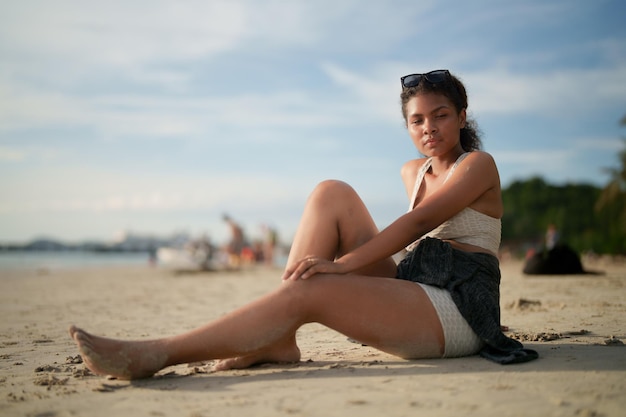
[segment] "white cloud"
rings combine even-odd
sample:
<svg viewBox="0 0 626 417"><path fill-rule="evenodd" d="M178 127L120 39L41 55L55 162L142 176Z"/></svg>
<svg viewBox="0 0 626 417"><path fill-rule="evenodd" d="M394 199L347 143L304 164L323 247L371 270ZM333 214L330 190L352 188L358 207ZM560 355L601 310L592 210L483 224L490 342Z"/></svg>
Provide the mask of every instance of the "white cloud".
<svg viewBox="0 0 626 417"><path fill-rule="evenodd" d="M0 161L19 161L23 160L26 156L26 152L22 149L14 147L0 146Z"/></svg>
<svg viewBox="0 0 626 417"><path fill-rule="evenodd" d="M121 75L135 87L154 82L166 90L184 92L188 90L191 76L186 70L161 67L154 64L207 57L217 53L245 48L248 41L271 49L286 45L312 45L329 41L333 35L344 48L356 42L371 46L373 38L383 39L388 44L417 30L408 22L429 10L429 4L424 8L403 8L403 1L391 7L373 4L363 8L360 2L327 3L285 2L135 2L91 3L64 1L37 3L36 14L31 11L32 3L17 2L5 7L3 33L15 50L42 59L67 60L66 82L84 84L91 74L122 66ZM338 62L325 60L320 68L339 87L336 92L325 94L305 90L267 94L235 93L228 97L203 97L199 99L181 95L170 96L139 93L86 96L78 93L60 93L56 87L29 83L9 68L22 64L27 74L35 71L42 77L48 70L13 58L0 75L0 125L3 129L70 124L94 127L108 136L123 134L149 136L193 136L217 125L292 126L318 126L343 124L350 119L378 120L396 124L400 122L398 107L398 75L411 70L407 62L379 62L352 70ZM619 66L612 69L596 70L556 70L529 75L499 68L474 70L462 74L470 93L471 110L478 114L497 113L539 112L562 113L578 109L582 111L593 103L608 101L614 103L626 95L626 70ZM373 21L372 16L382 19L381 27L396 26L394 31L367 31L361 27ZM351 31L368 36L354 41L341 35ZM397 8L403 9L403 14L392 13ZM84 73L74 77L79 67Z"/></svg>
<svg viewBox="0 0 626 417"><path fill-rule="evenodd" d="M583 112L591 112L598 109L598 104L609 107L622 103L626 94L626 65L617 67L600 69L563 69L527 74L516 73L503 70L485 70L464 74L464 78L470 98L470 106L475 113L546 114L567 118L568 114L578 116Z"/></svg>
<svg viewBox="0 0 626 417"><path fill-rule="evenodd" d="M37 162L48 161L57 159L65 153L65 151L56 147L44 145L20 144L13 145L8 145L0 146L0 161L4 161L8 163L13 162L20 162L32 159L36 160Z"/></svg>
<svg viewBox="0 0 626 417"><path fill-rule="evenodd" d="M536 114L566 120L570 117L578 118L584 112L592 112L597 110L599 104L609 107L620 105L626 96L626 63L622 66L599 69L560 69L541 73L531 74L499 69L486 69L458 73L468 91L471 112L482 116L490 114ZM401 65L380 63L370 74L347 69L331 63L324 63L322 67L329 77L340 87L351 91L355 97L350 97L355 114L361 113L367 118L375 117L390 122L398 123L398 101L399 89L398 74L406 74Z"/></svg>
<svg viewBox="0 0 626 417"><path fill-rule="evenodd" d="M510 150L495 150L491 151L500 169L503 185L507 186L511 180L527 178L532 175L540 176L550 182L583 182L599 184L606 180L606 174L602 169L612 165L614 161L610 160L598 159L596 155L607 155L607 151L616 153L623 149L623 141L614 138L598 137L573 139L568 146L550 148L546 147L536 148L529 150L524 149Z"/></svg>
<svg viewBox="0 0 626 417"><path fill-rule="evenodd" d="M11 44L3 47L16 52L68 59L69 66L83 64L108 66L122 68L131 68L139 64L194 58L227 50L239 41L246 30L244 10L239 3L228 1L161 2L137 1L86 2L69 0L61 1L15 2L5 7L1 33L11 40Z"/></svg>
<svg viewBox="0 0 626 417"><path fill-rule="evenodd" d="M585 138L581 138L574 140L573 147L580 151L586 151L590 149L597 150L602 150L611 151L616 153L624 149L624 141L618 138L596 137L589 137Z"/></svg>
<svg viewBox="0 0 626 417"><path fill-rule="evenodd" d="M0 79L0 132L12 130L45 126L85 124L85 112L84 99L75 97L58 92L42 91L31 87L11 85L9 81Z"/></svg>
<svg viewBox="0 0 626 417"><path fill-rule="evenodd" d="M248 205L251 200L257 208L279 204L295 199L303 200L309 190L302 190L297 179L285 177L276 178L271 174L260 173L253 177L215 174L211 175L186 176L171 172L164 174L143 174L124 172L114 170L106 171L85 166L73 166L53 171L33 169L20 177L1 184L0 213L35 212L56 212L149 211L206 210L227 205ZM245 200L241 195L245 189Z"/></svg>
<svg viewBox="0 0 626 417"><path fill-rule="evenodd" d="M400 86L397 68L384 63L371 68L368 72L349 70L331 62L321 63L321 68L325 73L338 87L354 93L346 98L354 116L370 120L373 117L388 121L399 122L399 102Z"/></svg>
<svg viewBox="0 0 626 417"><path fill-rule="evenodd" d="M28 72L30 65L36 62L38 66L55 63L49 70L57 69L69 78L88 78L91 72L117 71L119 75L135 76L155 71L148 78L176 80L185 76L159 69L158 65L210 58L222 53L254 49L258 50L277 51L283 48L304 48L309 51L321 47L364 52L383 48L415 31L414 18L428 6L403 7L404 2L396 3L402 14L385 4L369 4L365 8L360 1L291 1L224 0L175 2L166 0L89 2L74 0L14 2L3 5L0 20L0 51L9 56L22 58L20 70Z"/></svg>
<svg viewBox="0 0 626 417"><path fill-rule="evenodd" d="M199 136L206 140L214 132L226 127L238 130L299 127L304 128L348 125L357 120L368 120L389 117L389 106L381 106L376 94L385 95L383 87L376 90L374 85L373 91L365 94L362 101L354 102L354 97L341 94L329 96L306 90L263 94L251 93L241 93L223 97L173 97L132 94L111 95L91 97L67 95L46 91L27 89L6 88L0 94L0 131L8 132L28 128L48 128L58 126L87 127L106 138L116 138L123 137L127 140L167 137L183 137L190 141ZM398 121L397 110L393 102L393 118ZM244 140L247 136L242 135L238 140Z"/></svg>

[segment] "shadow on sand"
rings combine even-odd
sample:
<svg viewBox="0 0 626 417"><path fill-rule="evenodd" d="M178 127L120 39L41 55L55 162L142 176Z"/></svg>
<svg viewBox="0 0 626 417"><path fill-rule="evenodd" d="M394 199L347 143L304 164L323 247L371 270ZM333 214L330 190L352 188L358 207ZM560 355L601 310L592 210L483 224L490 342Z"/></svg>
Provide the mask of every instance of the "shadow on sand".
<svg viewBox="0 0 626 417"><path fill-rule="evenodd" d="M538 351L540 356L539 360L521 364L505 366L491 362L477 356L452 359L438 359L407 361L402 360L392 361L353 362L310 361L289 365L264 365L244 370L237 370L212 373L198 373L186 375L171 372L148 379L125 382L117 388L137 387L144 389L202 391L209 390L228 390L232 386L245 383L268 383L278 381L295 381L308 379L347 378L396 378L419 375L448 375L452 376L473 373L477 374L499 372L526 373L554 373L566 371L578 371L601 372L626 371L626 349L624 345L611 346L596 344L556 343L527 343L527 347Z"/></svg>

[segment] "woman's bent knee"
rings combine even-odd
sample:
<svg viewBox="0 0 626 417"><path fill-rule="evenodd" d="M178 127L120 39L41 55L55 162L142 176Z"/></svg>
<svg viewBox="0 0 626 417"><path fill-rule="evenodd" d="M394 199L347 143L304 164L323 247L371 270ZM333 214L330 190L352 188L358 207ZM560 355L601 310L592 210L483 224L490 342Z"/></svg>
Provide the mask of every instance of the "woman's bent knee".
<svg viewBox="0 0 626 417"><path fill-rule="evenodd" d="M304 309L309 308L318 308L325 305L328 297L336 292L336 283L332 282L338 277L345 278L347 275L319 274L306 279L291 280L283 281L277 290L281 296L293 303Z"/></svg>
<svg viewBox="0 0 626 417"><path fill-rule="evenodd" d="M334 198L352 194L352 195L356 195L355 190L347 183L343 181L339 180L332 179L328 179L321 182L316 186L313 193L318 194L328 195Z"/></svg>
<svg viewBox="0 0 626 417"><path fill-rule="evenodd" d="M303 308L308 304L310 299L314 297L315 292L310 290L315 283L315 277L309 279L305 280L297 279L299 280L287 280L282 282L276 290L279 296L284 298L290 305L296 305L299 309Z"/></svg>

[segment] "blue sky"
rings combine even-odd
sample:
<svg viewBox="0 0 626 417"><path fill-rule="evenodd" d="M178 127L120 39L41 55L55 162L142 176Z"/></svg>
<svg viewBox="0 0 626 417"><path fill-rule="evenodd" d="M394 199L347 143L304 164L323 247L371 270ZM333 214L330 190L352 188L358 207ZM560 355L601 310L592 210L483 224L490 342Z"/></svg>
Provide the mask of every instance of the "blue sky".
<svg viewBox="0 0 626 417"><path fill-rule="evenodd" d="M223 241L228 234L220 215L226 211L242 223L253 238L263 223L277 227L285 241L292 237L308 192L321 180L334 177L351 183L361 195L381 228L405 211L407 200L399 175L401 164L418 155L405 131L399 107L400 75L447 67L465 82L469 96L469 111L482 128L484 148L496 158L504 188L513 181L539 175L554 185L570 182L603 185L609 180L601 168L615 166L625 132L618 122L626 113L626 5L622 0L504 1L359 1L355 0L279 1L249 0L203 1L0 1L0 242L18 242L45 236L71 241L113 238L123 230L164 235L181 230Z"/></svg>

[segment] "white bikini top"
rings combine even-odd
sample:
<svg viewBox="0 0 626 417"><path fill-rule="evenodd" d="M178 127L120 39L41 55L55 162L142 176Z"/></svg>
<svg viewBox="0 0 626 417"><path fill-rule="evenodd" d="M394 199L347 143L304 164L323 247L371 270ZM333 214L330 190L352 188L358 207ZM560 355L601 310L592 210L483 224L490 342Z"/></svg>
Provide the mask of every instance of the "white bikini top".
<svg viewBox="0 0 626 417"><path fill-rule="evenodd" d="M485 249L497 255L499 249L501 238L501 220L487 215L467 207L454 216L440 224L439 226L406 247L407 250L412 250L423 239L427 237L437 238L443 240L453 240L457 242L477 246ZM423 165L418 172L408 211L411 211L414 207L417 196L425 175L433 162L430 157ZM444 183L448 180L458 165L470 152L466 152L459 157L445 178Z"/></svg>

